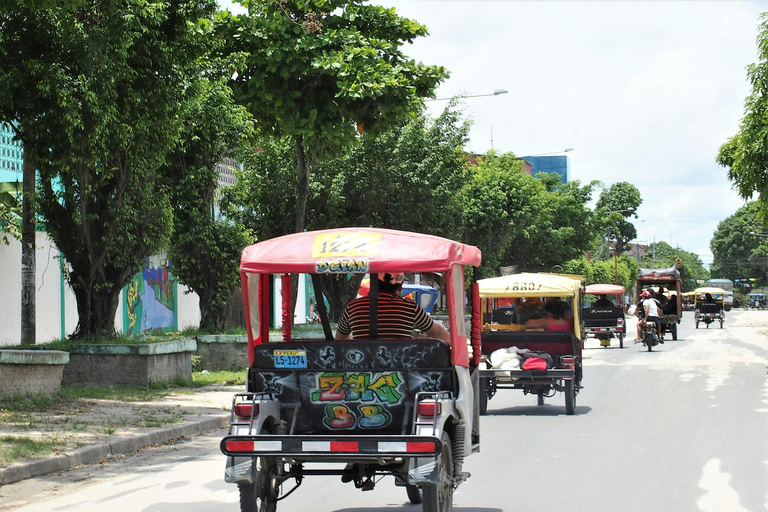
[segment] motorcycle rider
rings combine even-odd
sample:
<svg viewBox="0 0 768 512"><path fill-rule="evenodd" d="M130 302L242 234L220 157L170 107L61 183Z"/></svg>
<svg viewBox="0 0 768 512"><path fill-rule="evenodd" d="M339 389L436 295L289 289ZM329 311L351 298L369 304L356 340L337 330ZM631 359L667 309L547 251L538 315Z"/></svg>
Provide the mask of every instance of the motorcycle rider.
<svg viewBox="0 0 768 512"><path fill-rule="evenodd" d="M657 300L652 298L650 293L648 290L644 290L640 295L641 299L640 305L643 309L644 315L641 314L640 318L637 324L637 336L635 343L642 342L642 330L644 325L649 321L654 322L655 323L658 336L660 343L663 343L662 334L661 335L659 315L660 306Z"/></svg>

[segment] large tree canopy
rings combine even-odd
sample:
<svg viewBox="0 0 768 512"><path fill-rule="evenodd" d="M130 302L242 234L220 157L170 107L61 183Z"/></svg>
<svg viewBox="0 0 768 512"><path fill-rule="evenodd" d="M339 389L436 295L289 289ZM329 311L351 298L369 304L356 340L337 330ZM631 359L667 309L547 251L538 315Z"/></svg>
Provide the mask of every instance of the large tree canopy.
<svg viewBox="0 0 768 512"><path fill-rule="evenodd" d="M427 34L426 27L396 14L395 10L365 4L363 0L312 0L302 1L250 0L243 3L249 7L249 14L223 18L220 33L230 42L229 51L246 53L244 63L231 78L237 101L248 107L264 134L290 138L296 150L297 198L294 209L294 231L302 231L305 226L306 205L309 192L309 173L324 157L338 155L354 141L359 131L374 134L385 131L404 118L413 117L421 98L433 96L436 86L449 75L444 68L418 63L402 54L401 46Z"/></svg>
<svg viewBox="0 0 768 512"><path fill-rule="evenodd" d="M461 217L460 193L466 181L468 161L461 149L467 138L468 125L451 104L436 120L420 116L376 137L364 133L346 155L328 159L320 164L310 178L307 221L307 229L322 229L343 226L372 226L415 231L451 237L455 237ZM292 214L297 200L295 167L291 141L284 139L270 138L249 155L244 156L244 171L238 175L238 184L225 190L222 204L228 217L252 227L258 239L265 239L292 232ZM346 301L356 293L359 282L325 279L324 287L331 305L331 317L336 319Z"/></svg>
<svg viewBox="0 0 768 512"><path fill-rule="evenodd" d="M615 252L619 255L626 251L627 243L637 238L637 232L635 226L628 220L633 216L637 218L636 209L643 203L639 190L633 185L627 182L618 182L603 190L596 204L596 221L601 222L604 232L604 241L613 242Z"/></svg>
<svg viewBox="0 0 768 512"><path fill-rule="evenodd" d="M756 235L762 232L762 225L758 217L760 208L756 202L750 202L719 223L710 243L710 247L714 256L711 271L713 277L735 280L747 279L751 278L764 279L766 266L768 262L768 237Z"/></svg>
<svg viewBox="0 0 768 512"><path fill-rule="evenodd" d="M768 13L762 13L757 41L757 45L759 62L747 66L747 77L753 89L745 101L744 114L738 133L720 147L716 160L721 165L728 168L728 178L734 182L734 187L744 199L751 200L756 193L762 219L764 226L768 221Z"/></svg>
<svg viewBox="0 0 768 512"><path fill-rule="evenodd" d="M79 321L74 337L112 334L120 290L143 265L146 258L167 247L172 225L169 199L157 182L157 171L178 139L180 126L177 117L187 81L198 59L201 19L212 17L217 7L214 0L176 0L172 2L145 0L119 1L92 0L41 9L18 6L4 11L0 20L0 119L15 120L26 152L36 162L40 177L37 206L46 229L66 261L66 277L76 296Z"/></svg>

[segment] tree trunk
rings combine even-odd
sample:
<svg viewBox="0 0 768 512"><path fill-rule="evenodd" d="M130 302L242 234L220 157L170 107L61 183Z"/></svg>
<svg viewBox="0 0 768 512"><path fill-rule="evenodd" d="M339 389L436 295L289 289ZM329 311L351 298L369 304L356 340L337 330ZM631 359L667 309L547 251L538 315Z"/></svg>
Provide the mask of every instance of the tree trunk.
<svg viewBox="0 0 768 512"><path fill-rule="evenodd" d="M214 307L212 303L213 299L210 293L203 293L199 298L199 305L201 317L199 328L204 331L217 332L225 329L231 325L233 306L232 299L221 307ZM210 289L207 286L206 290Z"/></svg>
<svg viewBox="0 0 768 512"><path fill-rule="evenodd" d="M120 288L107 283L95 283L91 286L83 286L76 284L72 285L76 300L79 319L77 327L71 338L76 339L85 339L96 336L102 338L114 337L116 333L115 328L115 317L119 302Z"/></svg>
<svg viewBox="0 0 768 512"><path fill-rule="evenodd" d="M33 204L35 192L36 168L36 161L25 147L22 166L23 178L22 234L22 265L21 322L21 344L36 344L36 264L35 241L36 224Z"/></svg>
<svg viewBox="0 0 768 512"><path fill-rule="evenodd" d="M295 223L295 233L304 232L309 183L308 184L309 169L307 165L303 145L303 140L301 136L296 136L296 143L297 167L297 201ZM298 275L291 275L291 318L294 317L298 294Z"/></svg>

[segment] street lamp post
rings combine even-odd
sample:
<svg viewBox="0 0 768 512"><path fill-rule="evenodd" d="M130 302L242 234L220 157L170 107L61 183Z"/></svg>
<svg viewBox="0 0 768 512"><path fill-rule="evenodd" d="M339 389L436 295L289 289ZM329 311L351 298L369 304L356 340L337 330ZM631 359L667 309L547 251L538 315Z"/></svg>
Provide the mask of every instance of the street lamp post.
<svg viewBox="0 0 768 512"><path fill-rule="evenodd" d="M531 154L520 157L520 158L533 157L552 155L569 152L574 151L574 148L565 148L561 151L558 151L545 153Z"/></svg>
<svg viewBox="0 0 768 512"><path fill-rule="evenodd" d="M450 100L456 98L474 98L479 97L498 96L509 92L505 89L496 89L491 93L487 94L469 95L459 95L452 97L438 98L430 99L424 99L425 102L432 101L441 101Z"/></svg>

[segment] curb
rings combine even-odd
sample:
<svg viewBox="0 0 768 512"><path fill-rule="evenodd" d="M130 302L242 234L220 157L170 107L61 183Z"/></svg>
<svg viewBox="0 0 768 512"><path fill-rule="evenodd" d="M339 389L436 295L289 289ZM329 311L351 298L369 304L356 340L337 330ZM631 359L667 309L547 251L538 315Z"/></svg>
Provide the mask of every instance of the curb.
<svg viewBox="0 0 768 512"><path fill-rule="evenodd" d="M115 454L125 454L135 452L145 447L185 437L196 435L226 427L230 418L229 413L225 415L212 417L199 421L125 438L117 438L105 443L85 446L64 454L42 459L16 464L0 469L0 486L10 484L35 477L69 469L76 466L95 462Z"/></svg>

